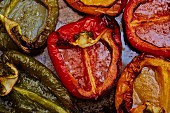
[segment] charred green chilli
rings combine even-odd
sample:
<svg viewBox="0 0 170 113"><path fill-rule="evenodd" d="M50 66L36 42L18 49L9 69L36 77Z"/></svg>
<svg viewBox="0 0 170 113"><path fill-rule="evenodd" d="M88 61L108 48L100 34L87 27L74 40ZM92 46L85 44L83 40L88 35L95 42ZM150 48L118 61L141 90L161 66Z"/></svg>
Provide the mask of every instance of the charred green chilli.
<svg viewBox="0 0 170 113"><path fill-rule="evenodd" d="M0 33L1 38L0 41L0 49L3 50L15 50L20 49L26 53L31 54L36 54L43 51L44 48L46 44L47 37L55 28L57 22L58 14L58 1L56 0L1 0L0 5L1 3L0 14L0 20L1 24ZM18 45L17 46L17 47L14 46Z"/></svg>
<svg viewBox="0 0 170 113"><path fill-rule="evenodd" d="M44 106L50 109L51 110L59 112L69 112L63 108L65 107L60 107L64 105L68 108L68 109L72 107L72 104L71 99L67 91L63 86L58 78L54 75L52 71L45 67L43 64L36 60L32 57L24 55L16 51L7 51L1 56L1 60L0 65L2 67L0 70L1 88L0 86L1 95L7 94L7 91L10 92L10 90L20 93L20 95L23 95L29 98L30 98L30 100L37 102L43 106ZM58 103L55 102L55 104L52 102L40 96L35 93L21 88L16 85L14 85L19 76L18 77L18 72L20 76L20 71L21 69L24 73L28 73L30 77L34 78L40 81L43 85L47 87L47 89L51 91L57 98L59 101L63 103L62 105ZM13 81L13 84L10 88L8 87L6 89L6 86L10 86L8 83L9 82L2 82L5 81ZM19 82L23 81L21 80L16 84L20 84ZM13 85L14 86L14 87L12 90ZM34 88L30 88L30 90L32 89ZM19 68L19 73L18 71ZM5 83L7 84L2 84Z"/></svg>

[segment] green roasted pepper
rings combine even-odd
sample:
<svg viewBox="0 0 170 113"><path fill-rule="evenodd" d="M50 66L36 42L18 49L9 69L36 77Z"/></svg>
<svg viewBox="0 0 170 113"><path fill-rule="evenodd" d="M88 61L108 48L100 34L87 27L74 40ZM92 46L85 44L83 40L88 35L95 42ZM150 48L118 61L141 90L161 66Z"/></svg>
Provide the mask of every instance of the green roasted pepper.
<svg viewBox="0 0 170 113"><path fill-rule="evenodd" d="M42 112L47 111L53 113L69 113L71 112L60 105L59 101L54 101L54 102L50 100L47 98L41 96L33 92L29 91L29 90L14 86L12 91L9 95L5 97L7 99L3 99L5 98L3 97L0 98L5 100L6 100L14 105L10 106L7 107L6 105L6 111L10 111L8 110L11 109L17 113L21 113L21 111L24 112L28 112L28 109L30 113L31 112L37 111ZM1 103L0 111L1 111L5 108L2 107L5 107Z"/></svg>
<svg viewBox="0 0 170 113"><path fill-rule="evenodd" d="M46 86L48 90L50 90L64 106L69 109L72 108L72 102L70 96L67 91L63 86L60 81L52 71L44 66L43 64L33 58L34 57L27 56L16 51L6 51L1 57L1 64L0 62L2 68L0 70L0 76L1 78L4 77L6 81L10 79L12 81L14 81L14 79L12 78L19 79L19 82L13 87L12 91L14 90L27 97L31 99L29 100L35 101L44 106L45 105L47 106L44 107L50 108L53 110L64 110L62 107L58 106L58 105L55 101L55 104L49 101L48 101L37 94L37 92L33 93L31 90L39 88L39 86L36 88L33 87L29 88L29 85L25 87L22 82L22 81L26 81L26 79L23 79L17 78L21 76L17 76L18 73L23 76L20 71L20 73L17 71L20 70L22 70L22 72L29 74L30 77L38 80L45 86ZM5 86L5 84L2 84L3 83L1 80L1 86L0 88L1 93L9 90ZM4 71L8 69L10 71ZM46 104L50 105L48 107ZM26 83L30 83L30 80L29 82ZM26 89L24 88L28 88L29 89ZM12 83L15 84L15 82ZM18 86L19 83L19 88Z"/></svg>
<svg viewBox="0 0 170 113"><path fill-rule="evenodd" d="M33 101L38 103L42 105L44 107L48 109L53 112L63 113L67 113L70 112L66 110L59 106L59 103L54 102L56 103L54 103L46 99L41 97L35 93L31 92L27 90L16 87L14 87L14 90L21 94L22 95L23 95L30 99L30 100L34 100Z"/></svg>
<svg viewBox="0 0 170 113"><path fill-rule="evenodd" d="M46 44L46 41L49 34L54 30L55 30L56 25L58 16L58 1L56 0L2 0L0 3L1 6L0 11L0 23L3 28L1 26L0 33L1 38L0 45L0 50L19 50L19 49L29 54L37 54L43 51Z"/></svg>

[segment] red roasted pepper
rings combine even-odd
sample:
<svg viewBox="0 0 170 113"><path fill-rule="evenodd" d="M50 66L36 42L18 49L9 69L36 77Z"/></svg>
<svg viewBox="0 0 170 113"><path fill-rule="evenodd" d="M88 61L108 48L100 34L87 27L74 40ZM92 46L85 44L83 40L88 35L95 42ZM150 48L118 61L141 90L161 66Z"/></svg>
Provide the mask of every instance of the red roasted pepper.
<svg viewBox="0 0 170 113"><path fill-rule="evenodd" d="M128 40L133 47L142 52L143 52L159 56L163 56L169 58L170 58L170 12L168 8L169 6L169 0L161 0L163 1L157 0L130 0L126 6L124 12L124 20L126 29L126 33Z"/></svg>
<svg viewBox="0 0 170 113"><path fill-rule="evenodd" d="M86 14L94 15L105 14L109 15L110 16L116 16L121 13L126 4L128 0L105 0L101 1L93 0L89 1L91 0L66 0L67 3L73 8L77 10ZM90 2L88 4L84 3L86 2Z"/></svg>
<svg viewBox="0 0 170 113"><path fill-rule="evenodd" d="M51 33L48 38L47 44L49 55L51 59L57 73L59 77L65 86L71 94L79 98L95 98L99 96L106 90L113 85L114 82L118 75L121 64L121 43L119 27L115 20L107 16L103 15L101 16L88 16L81 19L76 22L71 23L64 26L60 28L55 32Z"/></svg>

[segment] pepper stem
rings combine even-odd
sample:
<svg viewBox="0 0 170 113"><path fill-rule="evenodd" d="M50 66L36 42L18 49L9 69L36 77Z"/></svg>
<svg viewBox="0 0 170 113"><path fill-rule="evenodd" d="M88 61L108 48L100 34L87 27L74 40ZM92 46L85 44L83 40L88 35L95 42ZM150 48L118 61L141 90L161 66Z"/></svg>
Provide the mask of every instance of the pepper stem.
<svg viewBox="0 0 170 113"><path fill-rule="evenodd" d="M99 41L101 37L106 31L106 29L104 30L103 31L96 39L93 39L93 38L90 34L89 32L82 32L77 35L76 36L76 41L75 42L71 42L69 43L75 46L78 46L82 48L85 48L93 45Z"/></svg>

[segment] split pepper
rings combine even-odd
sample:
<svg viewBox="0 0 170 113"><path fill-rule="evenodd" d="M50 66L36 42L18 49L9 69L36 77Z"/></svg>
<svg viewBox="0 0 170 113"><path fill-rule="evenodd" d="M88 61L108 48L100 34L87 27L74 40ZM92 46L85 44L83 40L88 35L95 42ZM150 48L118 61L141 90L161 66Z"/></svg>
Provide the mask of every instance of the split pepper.
<svg viewBox="0 0 170 113"><path fill-rule="evenodd" d="M127 38L130 43L130 45L139 51L158 56L162 56L165 57L170 58L170 17L169 4L169 0L161 0L163 1L155 0L129 0L129 1L125 8L124 13L124 20Z"/></svg>
<svg viewBox="0 0 170 113"><path fill-rule="evenodd" d="M1 50L17 50L21 49L24 52L30 54L35 54L39 53L43 51L46 44L47 38L50 33L55 30L56 25L58 16L58 1L56 0L44 0L34 1L8 0L3 0L1 1L2 7L0 10L0 20L1 24L0 35L1 36L0 47Z"/></svg>
<svg viewBox="0 0 170 113"><path fill-rule="evenodd" d="M170 106L169 108L170 102L169 98L170 92L170 62L169 60L164 58L151 56L143 54L135 57L125 68L121 74L120 78L118 81L115 96L115 105L117 112L118 113L125 113L129 112L136 113L147 111L153 113L165 113L163 112L168 113L170 112Z"/></svg>
<svg viewBox="0 0 170 113"><path fill-rule="evenodd" d="M28 56L27 56L16 51L6 51L1 57L2 61L1 59L0 65L1 63L0 76L0 81L1 85L0 89L0 95L3 96L7 95L12 90L14 89L15 90L21 94L26 96L32 100L41 104L44 106L45 106L50 109L57 110L61 111L66 112L60 104L55 103L55 104L45 99L44 99L35 93L26 90L15 86L16 82L19 80L20 70L24 71L24 72L29 74L32 78L35 78L50 90L57 98L66 108L71 109L69 108L73 109L71 98L65 87L64 89L64 87L56 75L49 69L41 63L32 57ZM49 106L48 106L44 104L49 104Z"/></svg>
<svg viewBox="0 0 170 113"><path fill-rule="evenodd" d="M117 23L114 19L109 17L105 15L98 16L87 16L75 22L66 25L61 27L57 31L50 34L48 38L47 44L48 52L57 73L60 79L71 94L79 98L84 98L88 99L92 98L96 98L102 94L106 90L110 88L113 84L119 73L121 66L121 43L119 27Z"/></svg>

